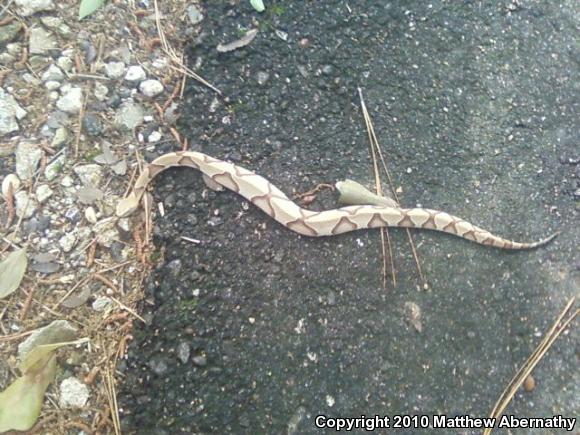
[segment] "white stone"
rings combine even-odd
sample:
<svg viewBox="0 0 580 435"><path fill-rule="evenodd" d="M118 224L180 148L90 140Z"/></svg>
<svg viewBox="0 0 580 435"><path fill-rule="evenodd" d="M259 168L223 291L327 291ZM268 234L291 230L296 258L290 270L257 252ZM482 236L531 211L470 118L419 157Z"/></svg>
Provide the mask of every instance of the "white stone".
<svg viewBox="0 0 580 435"><path fill-rule="evenodd" d="M55 9L54 5L52 0L15 0L15 5L19 8L18 12L24 16L29 16L41 11L50 11Z"/></svg>
<svg viewBox="0 0 580 435"><path fill-rule="evenodd" d="M75 173L79 178L85 187L93 187L98 188L101 182L103 175L102 169L99 165L95 164L88 164L75 167L74 170Z"/></svg>
<svg viewBox="0 0 580 435"><path fill-rule="evenodd" d="M96 83L94 89L94 94L98 101L105 101L109 90L107 86L101 83Z"/></svg>
<svg viewBox="0 0 580 435"><path fill-rule="evenodd" d="M195 25L201 22L204 18L204 17L198 5L193 4L187 7L187 14L191 24Z"/></svg>
<svg viewBox="0 0 580 435"><path fill-rule="evenodd" d="M98 221L97 216L94 208L92 207L88 207L85 211L84 216L85 214L85 217L89 223L94 224Z"/></svg>
<svg viewBox="0 0 580 435"><path fill-rule="evenodd" d="M96 311L100 312L104 311L108 308L113 305L113 303L111 299L107 297L102 296L98 296L92 304L92 308Z"/></svg>
<svg viewBox="0 0 580 435"><path fill-rule="evenodd" d="M3 179L2 184L2 188L1 188L3 197L7 197L8 196L9 188L10 183L12 186L12 194L16 193L21 184L20 180L16 174L9 174Z"/></svg>
<svg viewBox="0 0 580 435"><path fill-rule="evenodd" d="M72 59L70 57L66 56L62 56L58 58L57 63L58 67L63 71L70 72L72 69L74 64Z"/></svg>
<svg viewBox="0 0 580 435"><path fill-rule="evenodd" d="M146 76L146 74L144 70L141 66L137 65L133 65L128 68L125 76L125 80L133 82L139 82L145 80Z"/></svg>
<svg viewBox="0 0 580 435"><path fill-rule="evenodd" d="M65 175L61 180L60 184L64 187L72 187L74 184L74 180L69 175Z"/></svg>
<svg viewBox="0 0 580 435"><path fill-rule="evenodd" d="M59 127L56 131L52 139L51 144L52 147L60 148L60 146L64 144L67 141L69 134L68 130L64 127Z"/></svg>
<svg viewBox="0 0 580 435"><path fill-rule="evenodd" d="M54 180L62 170L62 168L66 160L66 154L62 154L49 164L47 166L44 173L46 180L50 181Z"/></svg>
<svg viewBox="0 0 580 435"><path fill-rule="evenodd" d="M42 151L34 142L24 141L18 144L15 154L16 160L16 172L21 180L29 180L33 178L39 162L42 156Z"/></svg>
<svg viewBox="0 0 580 435"><path fill-rule="evenodd" d="M29 195L27 191L20 191L15 194L15 201L16 215L23 218L27 219L33 216L37 209L38 205L36 200L33 195Z"/></svg>
<svg viewBox="0 0 580 435"><path fill-rule="evenodd" d="M38 27L32 27L29 32L29 50L30 54L44 54L49 50L57 48L57 44L55 39L53 35L49 32L42 28Z"/></svg>
<svg viewBox="0 0 580 435"><path fill-rule="evenodd" d="M148 139L147 139L149 143L154 143L159 141L162 137L161 133L158 131L153 131L148 137Z"/></svg>
<svg viewBox="0 0 580 435"><path fill-rule="evenodd" d="M65 76L61 69L57 66L53 64L52 63L42 75L41 77L43 82L50 81L62 81L65 77Z"/></svg>
<svg viewBox="0 0 580 435"><path fill-rule="evenodd" d="M75 231L74 231L67 233L59 239L59 244L63 251L66 253L70 252L74 247L77 242L77 236Z"/></svg>
<svg viewBox="0 0 580 435"><path fill-rule="evenodd" d="M5 92L3 88L0 88L0 135L7 134L20 129L16 120L22 119L27 113L24 109L23 110L13 96Z"/></svg>
<svg viewBox="0 0 580 435"><path fill-rule="evenodd" d="M43 185L39 185L36 189L36 198L41 205L43 203L54 194L53 190L50 187L50 186L46 184L41 184Z"/></svg>
<svg viewBox="0 0 580 435"><path fill-rule="evenodd" d="M111 218L107 218L100 221L95 224L93 228L94 233L98 244L110 248L112 244L115 240L119 239L119 235L115 220Z"/></svg>
<svg viewBox="0 0 580 435"><path fill-rule="evenodd" d="M71 114L77 114L81 109L83 103L83 99L82 90L80 87L73 87L65 93L56 103L58 109Z"/></svg>
<svg viewBox="0 0 580 435"><path fill-rule="evenodd" d="M148 97L154 97L162 93L164 90L162 83L157 80L149 79L151 80L146 80L140 83L139 88L144 95Z"/></svg>
<svg viewBox="0 0 580 435"><path fill-rule="evenodd" d="M112 79L118 79L122 77L125 72L125 64L122 62L109 62L104 65L105 73L106 76Z"/></svg>
<svg viewBox="0 0 580 435"><path fill-rule="evenodd" d="M85 407L90 395L88 387L78 379L75 377L70 377L62 381L59 389L60 391L59 404L61 408L81 408Z"/></svg>
<svg viewBox="0 0 580 435"><path fill-rule="evenodd" d="M61 84L60 82L56 81L48 81L46 82L45 83L45 88L49 91L54 91L60 88Z"/></svg>

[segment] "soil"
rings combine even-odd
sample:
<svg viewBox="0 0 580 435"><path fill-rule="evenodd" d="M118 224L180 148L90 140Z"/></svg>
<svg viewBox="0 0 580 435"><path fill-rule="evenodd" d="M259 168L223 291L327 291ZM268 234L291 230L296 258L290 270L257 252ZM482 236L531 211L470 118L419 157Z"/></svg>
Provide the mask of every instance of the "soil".
<svg viewBox="0 0 580 435"><path fill-rule="evenodd" d="M124 433L316 433L315 416L467 415L487 418L500 393L568 301L580 291L577 163L580 137L578 8L573 1L456 2L384 1L266 2L266 11L259 15L248 2L204 1L205 15L200 36L191 42L189 63L223 93L223 97L192 83L188 90L180 128L190 141L190 149L234 162L264 176L289 194L305 192L320 184L348 178L373 186L372 163L357 90L360 86L404 206L420 205L453 213L497 234L518 241L535 241L557 230L562 233L551 245L532 251L510 252L480 246L449 235L426 231L412 233L429 287L422 286L404 230L391 229L397 284L382 285L379 231L366 231L312 240L287 230L234 193L209 191L195 170L171 170L158 177L153 197L164 205L165 215L155 217L155 242L162 260L148 279L141 313L149 322L136 328L128 359L118 365L124 379L118 390ZM578 328L558 340L535 371L535 390L518 393L505 413L520 416L577 416L580 409L580 384L574 368L578 366ZM255 26L261 31L249 46L223 54L214 49L218 44L233 41ZM312 209L336 208L334 195L325 191L313 202ZM421 332L409 322L408 302L420 309Z"/></svg>

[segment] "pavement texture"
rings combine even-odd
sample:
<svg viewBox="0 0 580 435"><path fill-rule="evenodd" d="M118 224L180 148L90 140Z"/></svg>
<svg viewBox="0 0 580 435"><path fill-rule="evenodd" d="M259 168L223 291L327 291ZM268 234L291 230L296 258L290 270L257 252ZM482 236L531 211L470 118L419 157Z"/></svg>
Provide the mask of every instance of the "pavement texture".
<svg viewBox="0 0 580 435"><path fill-rule="evenodd" d="M468 415L485 418L509 380L527 358L568 301L580 292L579 247L580 72L579 7L574 1L462 1L268 2L265 13L258 15L247 2L219 1L205 2L204 32L191 44L191 63L200 65L198 72L221 90L225 99L192 84L181 126L193 149L234 162L266 177L290 195L348 177L372 186L372 168L357 90L360 86L405 207L418 205L450 212L504 237L520 241L535 241L558 229L560 236L547 247L527 252L508 252L480 246L449 235L426 231L412 232L429 288L423 289L404 230L391 229L398 286L382 287L379 232L365 231L321 239L307 239L284 228L232 192L210 192L194 170L173 170L158 177L154 197L165 205L165 217L156 217L155 240L163 259L149 279L143 311L150 323L137 329L127 362L119 365L127 379L118 396L127 433L316 433L315 416ZM535 390L518 393L506 413L530 417L579 414L578 329L574 327L555 344L534 372ZM261 30L251 45L228 53L217 53L216 45L236 39L252 26ZM319 194L311 209L336 208L331 192ZM180 236L201 240L199 244L185 242ZM513 434L540 433L516 428ZM466 428L456 433L480 433Z"/></svg>

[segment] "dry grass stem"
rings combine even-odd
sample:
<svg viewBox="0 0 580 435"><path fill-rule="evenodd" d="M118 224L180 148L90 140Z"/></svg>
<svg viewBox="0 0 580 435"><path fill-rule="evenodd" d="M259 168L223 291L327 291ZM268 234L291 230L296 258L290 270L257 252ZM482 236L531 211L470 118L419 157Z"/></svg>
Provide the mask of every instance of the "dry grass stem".
<svg viewBox="0 0 580 435"><path fill-rule="evenodd" d="M542 340L530 356L510 381L495 404L490 415L491 418L499 418L507 407L521 386L556 340L561 334L578 315L580 313L580 309L576 309L565 321L561 322L569 313L575 301L575 297L571 298L550 329L544 336ZM489 435L493 430L487 427L483 432L483 435Z"/></svg>

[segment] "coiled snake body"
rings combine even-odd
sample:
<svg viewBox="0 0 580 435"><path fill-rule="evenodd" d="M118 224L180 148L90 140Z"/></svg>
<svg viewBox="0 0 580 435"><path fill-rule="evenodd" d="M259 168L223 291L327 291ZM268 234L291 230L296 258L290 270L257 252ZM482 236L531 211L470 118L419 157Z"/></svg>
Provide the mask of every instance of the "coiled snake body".
<svg viewBox="0 0 580 435"><path fill-rule="evenodd" d="M350 206L318 212L302 208L288 198L285 194L263 177L239 166L219 160L199 152L185 151L166 154L157 158L146 167L138 178L131 193L118 203L116 212L118 216L125 216L136 210L148 184L157 174L170 167L192 167L202 172L216 183L241 195L282 225L299 234L315 237L334 235L362 229L385 227L403 227L435 230L449 233L480 244L500 248L517 250L534 248L545 244L554 238L557 233L534 243L521 243L501 238L462 219L441 211L422 208L405 208L364 205Z"/></svg>

